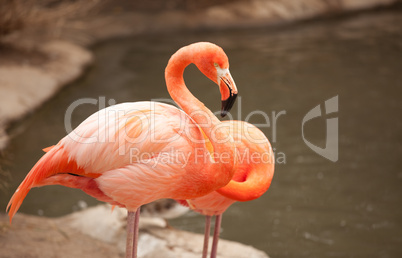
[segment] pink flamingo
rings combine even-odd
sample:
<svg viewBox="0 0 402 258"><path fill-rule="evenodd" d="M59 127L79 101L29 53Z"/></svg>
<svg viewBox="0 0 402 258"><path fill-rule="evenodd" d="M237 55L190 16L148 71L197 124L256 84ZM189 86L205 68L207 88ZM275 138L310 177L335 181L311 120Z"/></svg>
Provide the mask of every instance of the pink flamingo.
<svg viewBox="0 0 402 258"><path fill-rule="evenodd" d="M214 214L216 216L215 227L211 252L211 258L215 258L217 254L217 249L222 215L230 205L237 201L250 201L258 198L267 191L271 183L274 172L274 158L271 146L268 140L262 132L255 126L242 121L225 121L224 124L229 123L234 134L232 134L236 144L237 162L234 176L228 185L204 196L197 198L179 202L206 216L205 230L203 252L202 257L207 258L211 218Z"/></svg>
<svg viewBox="0 0 402 258"><path fill-rule="evenodd" d="M33 167L11 198L7 207L11 221L31 188L57 184L79 189L100 200L124 207L128 210L126 257L136 257L140 206L161 198L184 199L193 199L207 194L226 185L233 177L235 158L235 145L229 131L213 114L209 109L192 95L185 85L183 78L184 69L191 63L195 64L201 72L219 86L222 98L222 116L226 115L232 106L237 95L237 89L228 69L228 58L221 48L211 43L202 42L189 45L178 50L170 59L165 72L167 88L172 98L183 109L157 102L146 102L124 103L103 109L90 116L73 131L53 146L45 149L46 153ZM216 156L224 156L226 160L215 159L208 150L205 139L209 140Z"/></svg>

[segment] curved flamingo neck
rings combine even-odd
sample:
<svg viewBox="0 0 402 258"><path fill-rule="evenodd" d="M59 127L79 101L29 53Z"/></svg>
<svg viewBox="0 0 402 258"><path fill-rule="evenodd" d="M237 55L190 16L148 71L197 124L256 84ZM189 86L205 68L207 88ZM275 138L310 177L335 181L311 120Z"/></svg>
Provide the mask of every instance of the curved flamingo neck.
<svg viewBox="0 0 402 258"><path fill-rule="evenodd" d="M184 69L191 63L197 64L201 60L205 60L211 50L210 46L204 46L203 43L198 43L187 46L180 49L170 58L168 65L165 71L165 77L168 91L173 100L181 107L183 111L189 115L202 129L205 134L210 141L213 147L215 156L224 154L227 157L226 162L215 162L213 165L216 173L226 173L229 178L226 183L232 178L234 172L235 156L235 147L232 136L230 134L229 128L220 125L222 124L218 118L200 101L189 91L185 84L183 77Z"/></svg>
<svg viewBox="0 0 402 258"><path fill-rule="evenodd" d="M212 123L210 128L221 123L213 113L189 91L184 82L183 76L185 68L192 63L196 63L198 58L204 54L208 54L208 48L202 48L198 47L193 44L178 50L170 59L165 71L165 77L168 91L173 100L191 117L199 124L205 124ZM204 132L209 136L207 132L209 128L203 128Z"/></svg>

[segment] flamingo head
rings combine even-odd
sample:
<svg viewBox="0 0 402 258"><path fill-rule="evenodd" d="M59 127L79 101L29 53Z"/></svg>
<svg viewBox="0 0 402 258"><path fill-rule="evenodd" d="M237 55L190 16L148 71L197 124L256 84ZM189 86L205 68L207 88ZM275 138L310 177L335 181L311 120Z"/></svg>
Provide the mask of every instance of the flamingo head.
<svg viewBox="0 0 402 258"><path fill-rule="evenodd" d="M230 73L229 69L229 65L228 58L222 49L218 46L214 44L210 43L202 43L201 51L199 51L199 55L195 58L195 64L202 73L218 85L220 89L222 103L221 116L225 117L232 107L236 99L238 92L236 85Z"/></svg>

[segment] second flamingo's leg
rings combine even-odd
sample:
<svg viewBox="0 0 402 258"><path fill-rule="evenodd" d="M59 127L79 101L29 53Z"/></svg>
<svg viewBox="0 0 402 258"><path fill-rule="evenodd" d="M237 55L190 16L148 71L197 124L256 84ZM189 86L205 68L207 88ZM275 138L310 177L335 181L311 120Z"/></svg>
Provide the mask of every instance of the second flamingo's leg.
<svg viewBox="0 0 402 258"><path fill-rule="evenodd" d="M218 214L220 215L216 215L215 225L213 239L212 247L211 252L211 258L216 258L217 254L218 243L219 239L220 230L221 228L222 214Z"/></svg>
<svg viewBox="0 0 402 258"><path fill-rule="evenodd" d="M130 211L128 212L127 221L127 231L126 250L126 258L137 258L138 235L139 227L139 222L140 208L139 208L134 212Z"/></svg>
<svg viewBox="0 0 402 258"><path fill-rule="evenodd" d="M211 216L208 216L207 214L206 218L205 223L204 240L202 256L202 258L207 258L208 252L209 238L210 232Z"/></svg>

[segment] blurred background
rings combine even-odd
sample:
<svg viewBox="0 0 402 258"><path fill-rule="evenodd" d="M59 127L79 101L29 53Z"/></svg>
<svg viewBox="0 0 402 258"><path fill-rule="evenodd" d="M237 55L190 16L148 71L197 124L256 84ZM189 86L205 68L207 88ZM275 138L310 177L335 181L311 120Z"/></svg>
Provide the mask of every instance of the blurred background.
<svg viewBox="0 0 402 258"><path fill-rule="evenodd" d="M56 144L65 134L64 115L71 103L80 98L92 98L108 104L165 98L169 99L164 80L164 69L170 56L180 47L198 41L212 41L224 49L229 58L231 72L239 90L239 97L231 113L233 118L261 125L261 129L271 142L276 158L275 174L269 191L258 200L235 204L223 215L222 238L254 246L273 257L402 257L402 143L402 88L402 7L400 1L316 0L290 1L283 0L195 1L182 0L156 1L20 1L0 0L0 101L0 123L3 145L1 153L0 206L3 211L11 195L30 169L43 154L42 148ZM24 213L53 217L64 215L99 202L79 191L56 186L31 190L20 210ZM188 67L184 76L189 89L214 112L220 109L219 91L195 67ZM338 118L337 160L331 161L313 151L305 142L326 148L327 119ZM189 213L168 222L176 228L203 233L204 218L194 213ZM72 114L73 128L98 109L99 105L81 105ZM324 102L338 96L338 112L325 115ZM319 104L323 115L302 124L303 117ZM80 55L91 56L75 66ZM37 79L40 74L51 81ZM63 52L67 46L73 52ZM72 68L79 71L69 73Z"/></svg>

